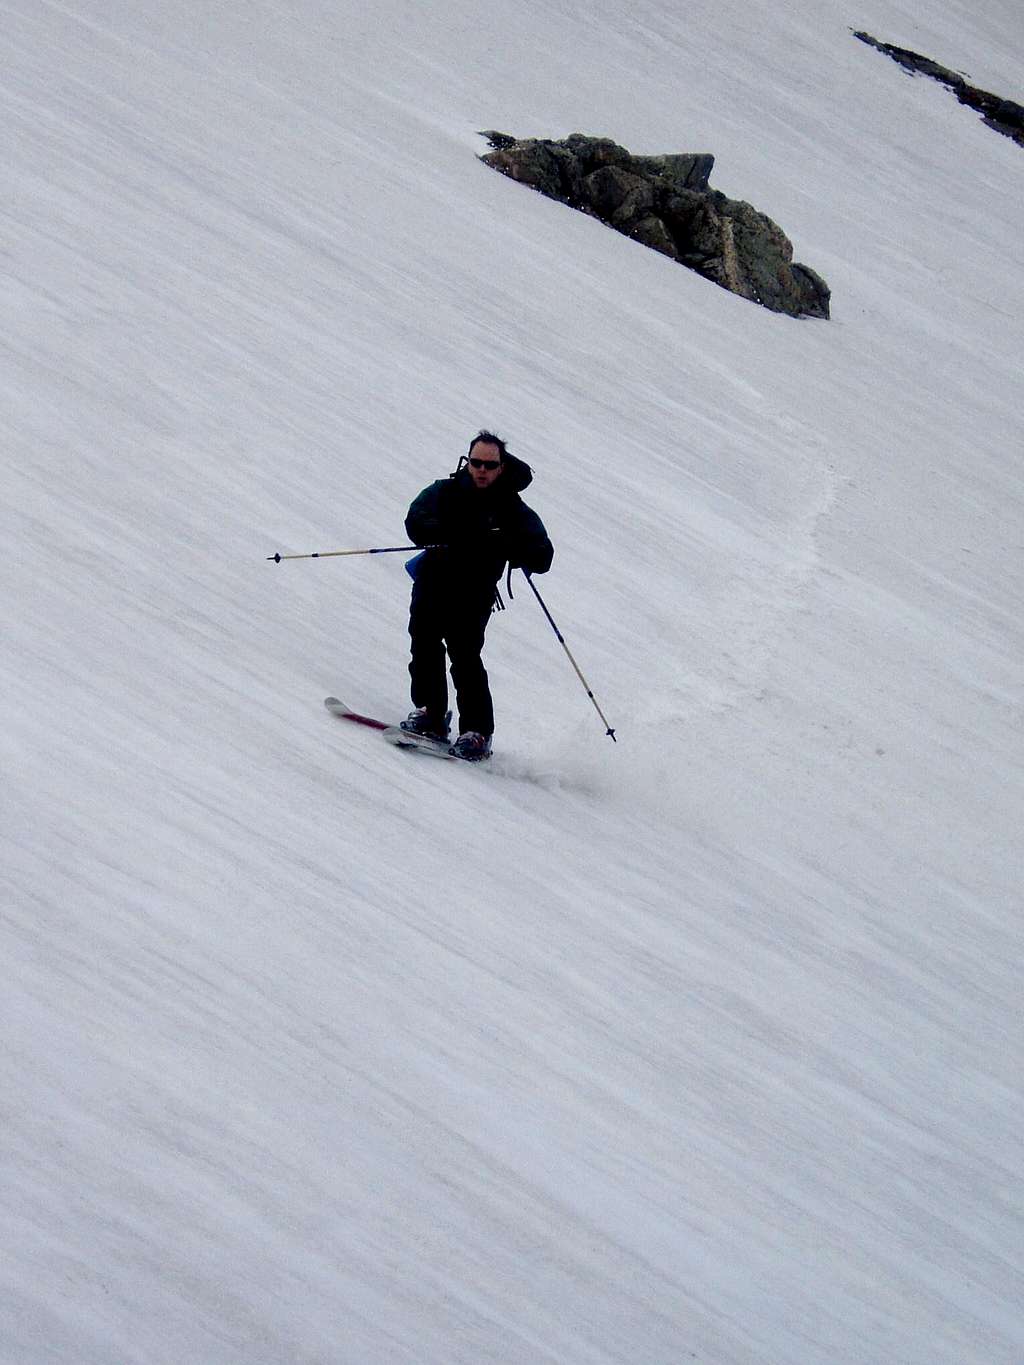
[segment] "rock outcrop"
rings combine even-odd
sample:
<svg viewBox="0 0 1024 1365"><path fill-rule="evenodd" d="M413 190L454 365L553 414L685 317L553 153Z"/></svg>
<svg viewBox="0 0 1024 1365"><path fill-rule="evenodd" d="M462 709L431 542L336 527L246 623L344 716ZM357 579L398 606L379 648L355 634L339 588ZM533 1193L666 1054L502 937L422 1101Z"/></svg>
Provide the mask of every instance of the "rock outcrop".
<svg viewBox="0 0 1024 1365"><path fill-rule="evenodd" d="M945 85L955 93L959 102L978 111L988 126L1024 146L1024 106L971 85L963 75L945 68L932 60L913 51L882 42L863 31L853 31L854 37L888 56L910 73L927 75Z"/></svg>
<svg viewBox="0 0 1024 1365"><path fill-rule="evenodd" d="M792 261L792 245L780 226L745 202L732 200L708 185L715 158L708 153L684 153L637 157L610 139L574 134L563 140L517 139L507 134L485 131L492 150L481 157L485 163L513 179L589 215L697 272L720 286L778 313L827 319L829 311L830 288L812 269Z"/></svg>

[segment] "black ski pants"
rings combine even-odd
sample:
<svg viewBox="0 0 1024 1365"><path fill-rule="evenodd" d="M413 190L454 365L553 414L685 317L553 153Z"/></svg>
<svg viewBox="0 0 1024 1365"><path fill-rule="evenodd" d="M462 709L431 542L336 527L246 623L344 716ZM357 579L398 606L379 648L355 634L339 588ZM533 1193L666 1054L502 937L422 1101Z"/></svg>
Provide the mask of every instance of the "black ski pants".
<svg viewBox="0 0 1024 1365"><path fill-rule="evenodd" d="M490 737L494 728L493 709L487 674L480 657L493 600L493 590L484 603L476 596L468 598L447 592L440 585L418 580L413 583L409 628L411 643L410 677L412 702L415 707L425 707L441 720L448 710L446 662L450 662L450 671L456 694L459 733L473 730Z"/></svg>

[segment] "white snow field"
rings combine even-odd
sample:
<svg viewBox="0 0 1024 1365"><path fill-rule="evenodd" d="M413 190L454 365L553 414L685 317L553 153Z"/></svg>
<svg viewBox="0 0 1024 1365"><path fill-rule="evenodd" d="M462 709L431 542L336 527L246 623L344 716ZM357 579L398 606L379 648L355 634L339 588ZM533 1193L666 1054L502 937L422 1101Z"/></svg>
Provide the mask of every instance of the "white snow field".
<svg viewBox="0 0 1024 1365"><path fill-rule="evenodd" d="M0 724L0 1359L4 1365L863 1365L1019 1365L1024 1359L1024 1011L1021 1006L1024 653L1024 153L934 82L910 77L849 30L916 49L1009 98L1024 99L1024 32L1018 0L741 3L736 0L452 0L444 6L343 0L5 0L2 69L2 434ZM557 544L554 568L537 584L619 740L613 745L524 580L490 629L486 654L499 718L489 770L406 755L326 714L326 693L389 719L408 710L404 555L267 563L268 555L403 544L407 503L454 464L479 425L495 427L536 471L528 497ZM609 135L636 152L713 151L713 185L774 217L834 292L829 323L770 314L480 164L484 128L532 136Z"/></svg>

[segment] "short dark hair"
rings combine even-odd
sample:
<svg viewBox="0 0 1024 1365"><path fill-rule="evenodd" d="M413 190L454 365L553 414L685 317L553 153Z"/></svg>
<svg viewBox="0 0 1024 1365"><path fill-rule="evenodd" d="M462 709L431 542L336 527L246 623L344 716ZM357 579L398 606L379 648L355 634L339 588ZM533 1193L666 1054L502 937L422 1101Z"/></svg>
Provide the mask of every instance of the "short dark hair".
<svg viewBox="0 0 1024 1365"><path fill-rule="evenodd" d="M502 461L508 456L509 452L505 441L493 433L487 430L481 430L472 439L469 445L470 455L475 445L481 442L491 444L497 447Z"/></svg>

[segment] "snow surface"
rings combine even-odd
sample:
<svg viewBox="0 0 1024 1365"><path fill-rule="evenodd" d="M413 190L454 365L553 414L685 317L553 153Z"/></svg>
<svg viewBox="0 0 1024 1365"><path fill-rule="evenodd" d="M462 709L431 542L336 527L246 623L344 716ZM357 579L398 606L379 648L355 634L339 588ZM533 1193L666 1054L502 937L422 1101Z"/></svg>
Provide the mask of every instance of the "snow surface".
<svg viewBox="0 0 1024 1365"><path fill-rule="evenodd" d="M1024 33L1016 0L752 4L729 0L454 0L443 7L339 0L7 0L2 76L2 548L0 1266L0 1360L84 1365L398 1363L1019 1365L1024 1358L1022 911L1024 577L1022 153L944 91L853 40L852 26L928 55L1013 99L1024 88ZM613 746L525 584L488 634L499 751L489 771L417 760L324 712L327 692L389 719L406 710L406 580L399 555L268 565L266 555L400 543L407 502L452 465L479 424L493 425L537 471L530 497L558 547L544 597L620 740ZM482 127L527 135L606 134L639 152L713 151L716 186L773 216L834 290L832 322L798 322L762 311L481 165Z"/></svg>

